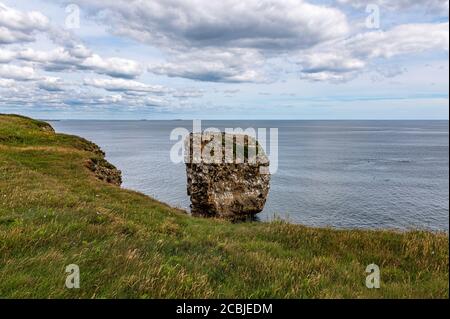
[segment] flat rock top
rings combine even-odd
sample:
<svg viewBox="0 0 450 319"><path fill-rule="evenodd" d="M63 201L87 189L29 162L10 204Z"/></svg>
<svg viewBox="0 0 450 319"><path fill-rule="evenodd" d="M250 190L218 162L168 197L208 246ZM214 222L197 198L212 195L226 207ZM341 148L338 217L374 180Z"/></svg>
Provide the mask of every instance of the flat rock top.
<svg viewBox="0 0 450 319"><path fill-rule="evenodd" d="M240 164L244 163L253 165L264 166L269 166L269 160L263 148L254 137L243 134L229 134L221 132L207 132L203 133L191 133L185 140L185 164Z"/></svg>

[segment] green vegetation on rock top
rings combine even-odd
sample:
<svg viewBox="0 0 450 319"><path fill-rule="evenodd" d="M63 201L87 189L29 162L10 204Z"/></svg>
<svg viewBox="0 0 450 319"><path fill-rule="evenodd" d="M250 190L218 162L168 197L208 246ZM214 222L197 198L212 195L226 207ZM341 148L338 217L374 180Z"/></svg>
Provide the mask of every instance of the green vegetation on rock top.
<svg viewBox="0 0 450 319"><path fill-rule="evenodd" d="M18 116L0 115L0 298L303 298L448 298L449 282L449 258L448 235L417 231L406 232L318 229L276 221L268 223L247 223L233 224L222 220L195 218L139 193L127 190L101 180L85 165L94 158L103 159L103 154L95 144L78 137L54 133L49 124ZM381 289L369 289L365 287L366 266L372 263L379 265L381 270ZM81 272L81 289L70 289L65 288L66 267L70 264L78 264Z"/></svg>

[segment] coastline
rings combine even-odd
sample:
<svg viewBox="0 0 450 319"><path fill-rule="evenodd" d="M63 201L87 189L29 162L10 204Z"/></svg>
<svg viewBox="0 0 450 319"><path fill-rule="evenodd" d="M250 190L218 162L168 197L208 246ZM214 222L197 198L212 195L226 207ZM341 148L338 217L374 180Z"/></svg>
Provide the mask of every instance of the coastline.
<svg viewBox="0 0 450 319"><path fill-rule="evenodd" d="M306 123L302 121L283 122L237 121L202 121L202 127L216 127L222 130L228 127L276 127L280 130L279 149L279 172L273 176L270 193L264 209L257 217L262 221L269 221L278 218L294 223L312 227L329 227L341 229L380 229L448 231L448 124L425 123L417 124L408 120L401 123L381 122L372 124L358 121L343 122L339 121ZM176 143L167 139L173 130L179 128L191 129L194 122L152 121L67 121L50 123L60 132L82 136L100 145L107 153L107 159L123 171L125 188L136 190L173 206L189 211L191 203L186 193L186 169L184 163L173 163L170 155ZM378 143L379 147L373 147L374 142ZM387 137L388 143L382 142Z"/></svg>
<svg viewBox="0 0 450 319"><path fill-rule="evenodd" d="M390 230L342 230L314 228L277 221L264 223L234 224L221 220L196 218L140 193L118 187L117 169L104 159L104 153L93 143L78 137L55 133L48 124L23 117L0 115L0 177L2 201L0 207L0 234L4 244L0 248L0 259L6 266L0 272L0 295L13 298L54 296L63 298L73 296L72 292L63 289L59 283L64 276L63 265L77 260L89 275L86 279L86 288L76 296L82 299L91 296L133 298L137 297L160 298L180 297L299 298L334 297L339 298L427 297L448 298L448 234L414 231L398 232ZM364 286L365 268L370 263L383 264L385 276L384 289L369 290ZM24 282L23 288L11 289L19 281Z"/></svg>

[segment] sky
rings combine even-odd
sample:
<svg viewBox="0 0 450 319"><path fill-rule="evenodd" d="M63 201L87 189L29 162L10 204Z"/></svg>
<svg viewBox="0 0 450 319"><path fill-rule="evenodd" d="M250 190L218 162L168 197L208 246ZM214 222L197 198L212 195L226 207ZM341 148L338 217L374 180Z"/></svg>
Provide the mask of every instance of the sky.
<svg viewBox="0 0 450 319"><path fill-rule="evenodd" d="M439 119L449 120L449 0L220 0L34 0L0 0L0 113L15 113L46 119Z"/></svg>

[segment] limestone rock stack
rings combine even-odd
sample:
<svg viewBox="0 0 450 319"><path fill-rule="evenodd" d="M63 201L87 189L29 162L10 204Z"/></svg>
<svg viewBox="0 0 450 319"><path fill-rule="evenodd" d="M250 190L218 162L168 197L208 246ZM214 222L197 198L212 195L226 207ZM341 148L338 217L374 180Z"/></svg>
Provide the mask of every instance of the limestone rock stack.
<svg viewBox="0 0 450 319"><path fill-rule="evenodd" d="M269 161L266 155L255 139L247 135L233 135L222 133L191 133L185 141L186 153L185 159L187 172L187 191L191 201L191 211L193 215L237 219L255 215L263 210L269 190L270 175L269 170Z"/></svg>

